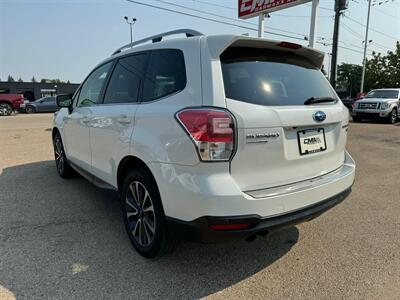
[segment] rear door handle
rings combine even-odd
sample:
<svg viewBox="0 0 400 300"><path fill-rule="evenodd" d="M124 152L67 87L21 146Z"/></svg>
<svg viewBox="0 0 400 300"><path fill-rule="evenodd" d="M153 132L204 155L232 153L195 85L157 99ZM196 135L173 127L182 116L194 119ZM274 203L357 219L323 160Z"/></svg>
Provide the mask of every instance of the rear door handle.
<svg viewBox="0 0 400 300"><path fill-rule="evenodd" d="M127 125L131 123L131 118L130 118L125 115L123 115L117 118L117 122L122 125Z"/></svg>

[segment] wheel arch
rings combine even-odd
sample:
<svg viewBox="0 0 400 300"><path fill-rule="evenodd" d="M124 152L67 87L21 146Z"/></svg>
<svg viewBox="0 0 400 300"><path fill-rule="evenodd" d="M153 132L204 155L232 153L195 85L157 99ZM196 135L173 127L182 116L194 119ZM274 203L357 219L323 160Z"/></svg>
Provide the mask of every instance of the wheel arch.
<svg viewBox="0 0 400 300"><path fill-rule="evenodd" d="M6 99L0 99L0 104L6 104L10 105L12 110L14 110L14 106L12 102Z"/></svg>
<svg viewBox="0 0 400 300"><path fill-rule="evenodd" d="M145 162L139 158L135 156L130 155L125 157L120 161L120 162L118 166L117 173L117 182L118 190L121 191L124 180L124 179L131 170L138 169L144 169L151 177L156 185L158 190L158 186L155 178L151 170Z"/></svg>
<svg viewBox="0 0 400 300"><path fill-rule="evenodd" d="M35 113L37 109L36 106L35 106L31 104L27 104L26 107L27 108L28 107L32 108Z"/></svg>
<svg viewBox="0 0 400 300"><path fill-rule="evenodd" d="M52 138L53 140L55 136L58 132L61 136L61 134L58 128L57 127L53 127L52 132Z"/></svg>

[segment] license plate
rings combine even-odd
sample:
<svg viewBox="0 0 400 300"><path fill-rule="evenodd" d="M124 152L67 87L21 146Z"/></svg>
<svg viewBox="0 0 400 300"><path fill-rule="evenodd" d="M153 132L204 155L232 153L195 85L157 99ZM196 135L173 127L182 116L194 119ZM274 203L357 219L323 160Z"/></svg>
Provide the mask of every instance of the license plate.
<svg viewBox="0 0 400 300"><path fill-rule="evenodd" d="M298 134L298 141L300 153L301 155L305 155L319 152L327 150L324 129L322 128L316 128L318 129L313 129L298 131L297 136Z"/></svg>

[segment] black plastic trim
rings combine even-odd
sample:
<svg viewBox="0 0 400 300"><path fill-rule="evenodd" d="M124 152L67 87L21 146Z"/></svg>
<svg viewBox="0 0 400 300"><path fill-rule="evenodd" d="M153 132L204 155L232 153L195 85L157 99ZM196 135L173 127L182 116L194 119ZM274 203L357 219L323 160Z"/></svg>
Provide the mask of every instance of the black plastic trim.
<svg viewBox="0 0 400 300"><path fill-rule="evenodd" d="M83 177L96 186L100 188L105 189L116 191L118 189L104 181L96 176L87 171L70 161L68 161L68 162L73 169Z"/></svg>
<svg viewBox="0 0 400 300"><path fill-rule="evenodd" d="M186 239L206 243L215 243L233 240L244 239L252 236L258 233L269 233L275 231L304 222L312 220L345 200L351 192L351 187L334 196L307 207L277 216L263 218L256 214L252 215L232 216L207 216L201 217L193 221L188 222L168 217L166 218L168 227L171 233L180 239ZM249 229L217 231L209 228L210 225L215 225L244 224L242 223L250 224Z"/></svg>

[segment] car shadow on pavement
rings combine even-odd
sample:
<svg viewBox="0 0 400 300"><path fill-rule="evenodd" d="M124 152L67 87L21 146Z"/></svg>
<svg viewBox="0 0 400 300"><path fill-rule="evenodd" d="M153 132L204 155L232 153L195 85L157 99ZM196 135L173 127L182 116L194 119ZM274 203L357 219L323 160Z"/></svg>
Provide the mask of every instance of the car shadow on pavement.
<svg viewBox="0 0 400 300"><path fill-rule="evenodd" d="M296 227L290 227L267 237L260 237L251 243L241 241L236 243L209 245L181 242L173 254L154 260L147 260L139 256L133 249L125 232L120 212L120 203L116 193L99 189L82 178L63 180L57 175L54 163L51 160L5 168L0 173L0 287L9 291L17 298L151 298L197 298L216 293L254 275L266 268L286 254L298 240L299 233Z"/></svg>

